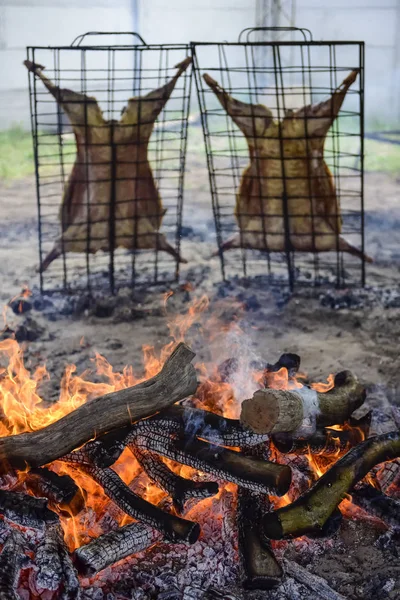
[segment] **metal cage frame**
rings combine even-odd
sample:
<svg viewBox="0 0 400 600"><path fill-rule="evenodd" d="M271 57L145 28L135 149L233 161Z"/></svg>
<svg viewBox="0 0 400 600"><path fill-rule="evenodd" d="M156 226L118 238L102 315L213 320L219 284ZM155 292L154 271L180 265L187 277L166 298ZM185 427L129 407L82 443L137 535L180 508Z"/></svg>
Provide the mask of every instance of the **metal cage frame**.
<svg viewBox="0 0 400 600"><path fill-rule="evenodd" d="M267 270L267 284L288 285L291 290L297 285L324 285L342 287L365 285L365 274L364 171L364 41L314 41L309 30L289 27L281 28L249 28L242 31L237 42L192 42L193 70L201 116L214 218L222 277L225 280L235 276L246 279L255 276L250 264L264 263L264 275ZM357 57L357 65L346 65L347 69L353 68L358 70L358 107L354 115L357 125L356 141L360 144L353 153L337 150L333 152L334 176L339 201L342 193L339 169L342 155L355 164L348 169L353 169L358 180L356 194L357 208L349 210L343 215L344 229L357 237L361 257L354 266L350 258L345 260L337 242L335 261L326 267L322 259L323 255L314 250L310 257L302 258L305 253L293 248L289 231L290 219L287 195L282 195L285 245L280 256L279 271L275 269L276 254L267 248L263 251L240 247L230 256L226 249L225 231L236 233L242 238L243 234L238 225L227 225L227 210L233 218L233 207L243 173L244 162L241 166L237 140L242 134L222 106L210 106L214 97L203 81L202 76L206 71L219 79L218 84L233 98L243 92L243 88L233 86L232 80L242 68L245 72L252 110L253 129L255 124L254 110L261 86L256 77L267 74L268 66L255 63L263 51L272 53L273 63L270 72L274 79L276 102L279 123L285 111L285 88L282 75L283 71L280 54L285 51L292 54L297 49L304 63L298 65L288 66L287 71L299 69L306 92L313 98L311 51L324 48L329 55L329 64L326 69L330 82L331 94L337 85L337 75L345 69L336 64L336 51L345 46L351 47ZM261 31L298 32L303 36L302 40L257 42L251 40L251 34ZM224 167L219 166L220 154L215 148L217 136L227 142L224 147L225 159ZM228 64L227 53L239 50L245 57L242 63ZM329 131L338 147L342 134L334 118ZM218 177L227 177L224 168L231 178L231 183L225 187L218 182ZM301 268L296 265L301 260L305 261L306 269L313 269L313 275L307 270L303 278ZM219 128L215 126L216 131L211 131L210 120L219 118ZM212 54L214 61L204 65L201 53L208 57ZM285 180L284 167L283 152L281 156L282 172L281 178ZM307 160L310 165L309 142L307 138ZM350 267L357 274L352 279L348 273ZM229 192L231 200L224 203L224 198ZM257 258L249 257L249 253L258 253ZM282 144L281 125L279 135ZM261 215L264 224L265 213ZM247 151L247 164L250 159Z"/></svg>
<svg viewBox="0 0 400 600"><path fill-rule="evenodd" d="M40 110L41 99L51 95L42 86L33 72L29 72L29 90L32 134L33 138L38 217L40 289L42 293L67 292L86 292L90 294L96 290L115 292L122 287L135 287L170 283L179 280L180 253L186 152L192 81L192 66L190 65L177 82L174 90L154 122L154 127L149 140L152 156L149 160L157 189L163 202L163 180L173 179L172 204L168 207L171 211L163 220L162 231L168 216L168 235L175 255L160 258L160 253L157 240L154 248L147 250L139 249L136 238L130 252L126 251L123 259L118 255L115 240L115 152L112 153L111 165L109 223L109 247L99 259L95 253L86 250L83 264L80 256L64 251L63 242L56 273L50 276L47 271L43 271L45 251L44 246L49 244L51 235L47 233L45 209L51 210L51 226L53 230L63 224L63 215L58 221L54 214L68 183L66 168L64 135L69 125L58 102L52 131L48 132L42 129ZM91 70L85 66L93 53L104 52L108 63L97 77L107 77L106 87L98 91L107 95L107 111L110 115L108 123L114 122L115 105L116 81L122 81L123 77L115 67L115 60L124 52L133 57L134 64L129 73L130 95L125 98L136 97L169 81L176 70L170 57L181 56L180 61L191 56L189 44L146 44L142 37L134 32L88 32L77 37L70 46L27 46L27 60L40 63L41 53L53 57L53 65L48 64L49 78L53 78L56 85L65 89L63 74L67 73L64 79L69 80L76 75L69 67L64 70L60 67L60 57L72 57L71 53L79 53L81 67L78 76L77 92L91 94L88 84L95 80L96 74L90 80ZM49 185L41 172L47 163L41 157L41 148L47 143L50 150L56 145L55 161L58 172L50 181L62 188L54 195L55 201L44 190ZM134 39L132 44L88 45L87 36L102 36L132 35ZM143 62L148 52L153 54L155 68L143 68ZM173 98L178 109L168 111L168 105ZM173 145L173 158L168 158L164 152ZM158 84L149 89L148 80L156 81L158 77ZM90 238L90 213L87 207L88 233ZM139 118L137 129L140 130L140 99L138 108ZM87 126L87 108L85 107L85 131ZM87 189L91 182L87 179ZM136 196L132 201L137 204Z"/></svg>

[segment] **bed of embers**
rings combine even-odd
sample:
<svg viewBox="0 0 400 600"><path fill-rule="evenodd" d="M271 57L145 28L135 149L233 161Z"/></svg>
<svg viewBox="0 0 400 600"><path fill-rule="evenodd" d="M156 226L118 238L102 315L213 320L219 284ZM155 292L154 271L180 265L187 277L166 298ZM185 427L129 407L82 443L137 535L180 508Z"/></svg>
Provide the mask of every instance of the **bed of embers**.
<svg viewBox="0 0 400 600"><path fill-rule="evenodd" d="M248 364L255 394L241 405L236 401L232 382L241 366L236 357L209 368L194 363L195 354L176 336L157 359L152 349L145 349L145 375L139 380L129 368L117 375L104 358L97 356L97 371L107 383L90 383L67 368L57 405L45 406L37 391L47 375L44 366L29 374L23 363L22 351L12 338L0 343L1 358L0 395L2 410L0 449L1 469L0 512L0 598L162 598L236 598L222 591L233 581L238 589L278 589L283 580L297 581L319 597L335 600L344 598L324 581L290 559L280 559L282 547L291 539L329 539L340 528L342 520L367 513L386 524L389 532L399 527L400 435L395 425L388 433L371 424L371 413L364 409L365 389L348 370L329 377L327 383L311 383L300 372L300 357L284 353L275 364L256 362ZM164 575L156 585L151 566L162 563ZM121 573L125 560L130 572Z"/></svg>

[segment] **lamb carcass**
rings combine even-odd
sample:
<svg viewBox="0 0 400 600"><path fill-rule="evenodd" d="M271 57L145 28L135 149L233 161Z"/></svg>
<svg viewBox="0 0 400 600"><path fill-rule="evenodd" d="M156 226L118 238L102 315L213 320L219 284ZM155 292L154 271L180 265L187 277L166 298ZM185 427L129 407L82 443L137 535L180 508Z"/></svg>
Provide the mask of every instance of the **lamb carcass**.
<svg viewBox="0 0 400 600"><path fill-rule="evenodd" d="M348 90L357 77L358 71L354 70L346 78L328 100L314 105L309 105L295 111L286 111L284 118L279 122L274 119L271 110L262 104L252 105L235 99L207 74L203 76L206 83L213 91L224 109L244 134L249 148L250 163L244 170L236 197L235 214L240 232L223 244L222 250L241 247L276 252L291 250L311 252L324 252L338 249L363 258L362 252L351 244L340 235L342 223L339 204L332 175L324 160L324 144L328 131L338 114ZM287 227L288 245L285 241L285 227ZM287 207L285 216L284 196ZM370 263L370 257L364 256Z"/></svg>
<svg viewBox="0 0 400 600"><path fill-rule="evenodd" d="M43 73L44 67L27 60L24 65L40 79L69 118L76 139L77 155L63 195L59 215L61 226L61 235L42 263L42 272L63 252L78 252L95 253L99 250L110 251L110 246L141 250L156 248L170 254L182 262L186 262L167 241L164 234L159 231L165 213L148 158L148 143L157 117L168 100L180 76L188 67L192 59L188 57L176 66L178 72L168 83L144 96L129 99L119 121L105 120L96 98L54 85ZM115 229L110 231L112 196L114 200Z"/></svg>

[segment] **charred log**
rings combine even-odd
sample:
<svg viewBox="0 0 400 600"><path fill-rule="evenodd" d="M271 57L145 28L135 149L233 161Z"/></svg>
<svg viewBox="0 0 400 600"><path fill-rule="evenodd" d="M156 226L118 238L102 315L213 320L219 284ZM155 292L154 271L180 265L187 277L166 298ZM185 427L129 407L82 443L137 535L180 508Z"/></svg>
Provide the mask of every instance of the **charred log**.
<svg viewBox="0 0 400 600"><path fill-rule="evenodd" d="M78 451L62 459L80 466L80 468L94 479L104 490L105 494L127 514L136 519L158 530L166 536L171 542L186 541L192 544L198 539L200 532L200 528L197 523L183 519L179 517L163 511L137 495L123 482L116 472L109 468L101 469L91 464L82 451Z"/></svg>
<svg viewBox="0 0 400 600"><path fill-rule="evenodd" d="M290 468L273 463L244 456L240 453L218 446L197 440L190 441L168 438L153 431L146 431L147 424L144 422L137 425L126 439L127 445L149 450L178 462L210 474L219 479L232 482L252 490L266 493L271 492L278 495L284 495L290 486L291 474Z"/></svg>
<svg viewBox="0 0 400 600"><path fill-rule="evenodd" d="M326 580L313 574L309 571L295 562L290 560L284 559L283 562L286 574L293 578L300 583L307 586L313 593L318 595L322 600L346 600L346 598L331 588L326 581Z"/></svg>
<svg viewBox="0 0 400 600"><path fill-rule="evenodd" d="M35 498L29 495L4 490L0 490L0 513L9 520L21 526L43 530L46 525L58 521L57 515L47 507L47 500L42 498Z"/></svg>
<svg viewBox="0 0 400 600"><path fill-rule="evenodd" d="M271 437L276 448L283 453L310 454L334 454L356 445L365 439L361 431L357 429L338 431L340 430L319 429L309 438L295 438L288 434L277 434Z"/></svg>
<svg viewBox="0 0 400 600"><path fill-rule="evenodd" d="M158 455L150 451L143 452L138 448L132 448L133 453L145 472L152 481L171 496L175 510L179 513L183 512L185 503L190 499L195 498L199 500L212 496L218 493L219 487L216 482L197 482L180 476L171 471Z"/></svg>
<svg viewBox="0 0 400 600"><path fill-rule="evenodd" d="M257 445L268 440L268 435L264 434L258 434L251 430L244 427L238 419L228 419L210 411L178 405L174 405L162 411L147 421L148 425L155 423L159 424L159 430L165 433L178 433L186 437L193 438L196 436L201 438L218 444L232 447L241 446L252 446Z"/></svg>
<svg viewBox="0 0 400 600"><path fill-rule="evenodd" d="M50 503L58 506L61 510L67 514L76 515L84 506L84 499L80 490L70 476L66 475L60 475L46 468L33 468L28 474L25 480L25 485L37 495L47 498Z"/></svg>
<svg viewBox="0 0 400 600"><path fill-rule="evenodd" d="M39 588L51 590L63 589L63 597L68 598L77 598L79 594L79 582L76 571L73 565L67 548L65 544L63 532L62 528L59 522L54 522L46 528L43 542L39 546L36 553L36 561L37 571L35 576L36 584Z"/></svg>
<svg viewBox="0 0 400 600"><path fill-rule="evenodd" d="M377 464L400 456L400 433L395 432L371 438L360 444L348 452L315 483L312 488L291 504L268 514L263 517L263 530L266 537L273 539L280 539L288 537L297 537L310 532L319 532L336 509L338 505L360 480Z"/></svg>
<svg viewBox="0 0 400 600"><path fill-rule="evenodd" d="M270 433L275 434L283 432L295 432L300 430L305 419L312 418L317 426L323 427L331 425L341 424L348 420L353 411L361 405L365 398L365 389L349 371L343 371L335 376L335 387L329 391L324 393L311 391L307 388L296 390L282 390L268 389L256 391L253 398L245 400L242 405L241 421L246 426L258 433Z"/></svg>
<svg viewBox="0 0 400 600"><path fill-rule="evenodd" d="M243 583L245 589L260 589L267 590L279 585L283 574L282 569L275 557L269 541L262 540L259 529L259 525L263 515L269 508L269 502L268 497L239 487L238 494L237 512L239 552L245 577ZM252 456L257 456L265 459L265 447L259 447L253 448L241 448L245 455Z"/></svg>
<svg viewBox="0 0 400 600"><path fill-rule="evenodd" d="M174 405L139 424L148 432L153 431L157 434L166 436L173 434L183 437L199 437L218 444L233 447L245 445L250 447L267 441L269 436L265 434L258 434L244 427L239 420L225 418L210 411L177 405ZM109 433L85 444L85 451L90 457L93 463L102 468L110 466L117 460L125 447L125 439L132 430L131 426Z"/></svg>
<svg viewBox="0 0 400 600"><path fill-rule="evenodd" d="M80 573L90 576L102 570L108 566L120 560L147 548L157 541L160 537L159 533L147 525L139 523L133 523L100 536L88 544L77 549L74 553L74 558Z"/></svg>
<svg viewBox="0 0 400 600"><path fill-rule="evenodd" d="M400 502L397 500L388 496L369 484L363 483L355 488L352 493L352 502L358 506L364 509L370 514L377 517L387 524L389 527L400 528Z"/></svg>
<svg viewBox="0 0 400 600"><path fill-rule="evenodd" d="M28 560L24 553L24 549L25 545L22 536L16 530L11 530L2 550L0 557L0 600L20 600L20 597L16 590L18 585L21 569Z"/></svg>
<svg viewBox="0 0 400 600"><path fill-rule="evenodd" d="M282 569L275 557L269 543L262 543L260 538L259 527L261 515L261 498L257 498L253 492L239 487L238 497L239 548L243 566L245 577L243 584L246 589L258 589L267 590L277 586L280 583L283 573Z"/></svg>
<svg viewBox="0 0 400 600"><path fill-rule="evenodd" d="M195 354L182 342L174 350L159 373L151 379L133 387L117 391L95 399L81 406L56 422L40 430L6 437L0 439L0 468L3 473L11 467L25 469L26 465L33 466L41 466L61 457L95 437L107 432L130 424L135 421L149 416L169 405L194 393L197 386L196 373L191 362Z"/></svg>

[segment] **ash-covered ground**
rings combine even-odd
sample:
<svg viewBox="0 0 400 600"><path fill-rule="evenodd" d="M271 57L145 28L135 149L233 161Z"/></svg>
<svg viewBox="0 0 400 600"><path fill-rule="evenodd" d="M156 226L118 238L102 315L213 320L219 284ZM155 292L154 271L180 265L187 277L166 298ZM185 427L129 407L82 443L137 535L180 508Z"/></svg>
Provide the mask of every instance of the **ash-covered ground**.
<svg viewBox="0 0 400 600"><path fill-rule="evenodd" d="M118 372L128 363L139 373L143 365L142 345L154 345L157 351L170 340L169 324L174 315L186 312L193 299L204 293L210 297L209 313L222 311L227 322L240 317L252 350L267 361L275 361L282 352L296 352L302 356L302 369L314 380L325 380L327 375L347 368L353 371L367 387L371 403L379 410L400 405L400 374L398 358L398 342L400 331L400 208L398 201L400 187L396 180L384 174L366 174L366 249L375 261L367 270L367 287L362 290L303 289L292 294L280 288L269 289L262 275L244 286L240 281L221 282L218 259L209 259L214 247L207 174L194 158L189 160L184 224L187 229L181 250L190 263L182 270L181 284L144 291L123 290L114 298L106 294L91 301L84 297L40 297L38 292L35 182L31 179L0 187L0 264L1 278L0 301L5 305L26 283L33 292L26 307L32 309L19 315L7 310L8 336L13 332L25 347L26 364L29 369L45 362L52 378L42 386L41 393L46 400L53 401L58 397L60 380L67 364L76 363L78 373L92 367L95 352L102 353ZM241 591L235 532L228 511L224 519L217 521L207 516L202 538L193 547L155 548L105 571L94 580L85 582L87 598L184 599L211 598L269 598L273 600L315 599L322 597L289 576L276 591L259 593ZM298 562L311 572L324 578L332 588L350 600L400 598L400 546L396 536L387 535L383 524L375 520L346 520L332 541L290 542L278 550L278 556ZM187 334L200 362L222 361L230 354L224 331L216 331L212 346L205 340L199 327L195 327ZM175 292L164 307L163 294L171 289Z"/></svg>

